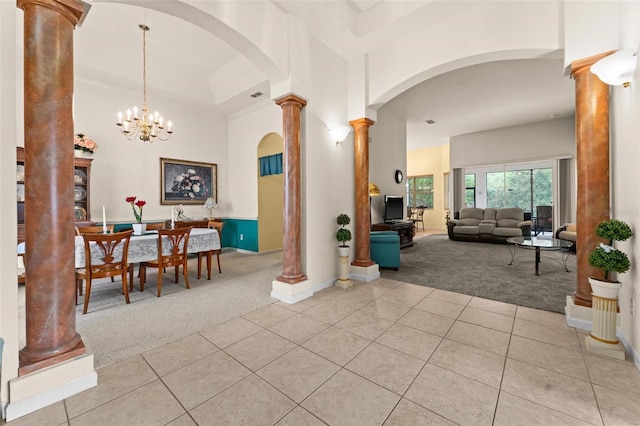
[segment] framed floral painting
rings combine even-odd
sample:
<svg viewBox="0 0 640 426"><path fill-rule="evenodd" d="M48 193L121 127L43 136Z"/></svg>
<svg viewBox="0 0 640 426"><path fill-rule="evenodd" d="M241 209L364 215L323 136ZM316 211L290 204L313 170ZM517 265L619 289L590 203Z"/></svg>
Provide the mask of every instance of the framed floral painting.
<svg viewBox="0 0 640 426"><path fill-rule="evenodd" d="M217 164L181 160L165 158L160 158L160 183L161 205L168 205L191 204L203 204L210 197L217 201Z"/></svg>

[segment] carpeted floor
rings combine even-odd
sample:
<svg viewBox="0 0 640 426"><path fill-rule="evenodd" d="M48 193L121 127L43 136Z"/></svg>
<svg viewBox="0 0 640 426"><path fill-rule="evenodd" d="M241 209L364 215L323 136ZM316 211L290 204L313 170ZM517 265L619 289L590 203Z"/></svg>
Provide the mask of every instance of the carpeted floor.
<svg viewBox="0 0 640 426"><path fill-rule="evenodd" d="M415 240L413 247L401 249L401 265L398 271L387 269L380 270L382 277L461 293L544 310L562 313L566 302L566 296L576 290L575 255L568 255L567 266L570 272L566 272L561 264L562 254L557 251L542 251L542 260L539 266L540 275L535 277L535 251L517 248L515 261L510 267L511 254L507 245L454 241L449 240L447 235L429 235Z"/></svg>

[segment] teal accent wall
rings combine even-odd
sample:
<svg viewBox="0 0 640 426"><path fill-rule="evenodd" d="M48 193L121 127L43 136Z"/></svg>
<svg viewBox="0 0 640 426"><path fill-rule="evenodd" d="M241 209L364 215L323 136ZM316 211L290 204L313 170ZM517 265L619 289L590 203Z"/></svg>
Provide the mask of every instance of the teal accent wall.
<svg viewBox="0 0 640 426"><path fill-rule="evenodd" d="M224 226L222 232L222 247L229 247L258 252L258 221L254 219L243 219L223 218Z"/></svg>

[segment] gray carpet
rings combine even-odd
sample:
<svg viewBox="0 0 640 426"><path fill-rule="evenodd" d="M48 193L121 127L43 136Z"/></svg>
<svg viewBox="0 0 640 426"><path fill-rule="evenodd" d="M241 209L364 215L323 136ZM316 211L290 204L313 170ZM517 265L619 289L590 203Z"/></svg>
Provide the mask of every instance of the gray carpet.
<svg viewBox="0 0 640 426"><path fill-rule="evenodd" d="M574 292L576 287L576 262L575 255L570 255L567 261L567 266L570 272L566 272L561 264L561 253L554 251L543 251L538 276L534 274L535 264L534 259L535 251L517 248L515 262L510 266L511 255L506 245L456 241L450 241L446 235L431 235L414 240L414 247L401 249L401 265L398 271L387 269L381 270L382 277L509 303L550 311L563 313L566 302L566 296Z"/></svg>

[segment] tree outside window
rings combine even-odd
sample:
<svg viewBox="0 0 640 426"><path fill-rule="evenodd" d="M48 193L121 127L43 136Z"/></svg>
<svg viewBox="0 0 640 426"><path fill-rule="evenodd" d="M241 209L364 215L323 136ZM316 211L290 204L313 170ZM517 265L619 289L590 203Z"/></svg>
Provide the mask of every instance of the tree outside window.
<svg viewBox="0 0 640 426"><path fill-rule="evenodd" d="M476 174L465 174L465 207L476 207Z"/></svg>
<svg viewBox="0 0 640 426"><path fill-rule="evenodd" d="M407 198L409 207L424 207L428 209L433 209L433 175L424 175L422 176L411 176L407 178L408 182L408 194Z"/></svg>

